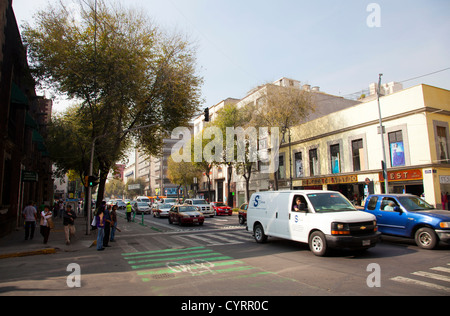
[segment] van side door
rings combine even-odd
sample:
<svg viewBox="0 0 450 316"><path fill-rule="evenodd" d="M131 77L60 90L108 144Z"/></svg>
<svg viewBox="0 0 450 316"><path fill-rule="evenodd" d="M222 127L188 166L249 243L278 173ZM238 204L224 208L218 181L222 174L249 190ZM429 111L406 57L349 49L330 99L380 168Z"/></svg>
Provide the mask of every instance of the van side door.
<svg viewBox="0 0 450 316"><path fill-rule="evenodd" d="M290 239L301 242L308 242L309 226L308 222L313 214L309 213L308 209L309 205L306 199L303 195L297 194L293 198L293 202L289 214L289 230L288 234L292 237ZM299 198L301 203L298 211L294 210L294 206Z"/></svg>

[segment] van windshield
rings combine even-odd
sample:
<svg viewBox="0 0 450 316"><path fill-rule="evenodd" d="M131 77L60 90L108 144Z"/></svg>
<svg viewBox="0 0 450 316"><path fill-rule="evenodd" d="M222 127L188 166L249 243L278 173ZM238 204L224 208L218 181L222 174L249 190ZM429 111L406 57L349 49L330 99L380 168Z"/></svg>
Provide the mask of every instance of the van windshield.
<svg viewBox="0 0 450 316"><path fill-rule="evenodd" d="M332 212L357 211L354 207L344 196L339 193L329 193L323 192L325 193L320 193L308 194L307 196L315 210L319 213Z"/></svg>

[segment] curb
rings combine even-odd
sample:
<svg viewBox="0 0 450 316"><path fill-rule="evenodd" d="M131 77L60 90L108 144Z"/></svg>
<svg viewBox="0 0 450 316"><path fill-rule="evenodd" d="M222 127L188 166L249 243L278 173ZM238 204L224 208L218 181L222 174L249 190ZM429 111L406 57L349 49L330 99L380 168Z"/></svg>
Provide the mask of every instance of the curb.
<svg viewBox="0 0 450 316"><path fill-rule="evenodd" d="M32 256L39 255L54 254L58 251L57 250L56 248L46 248L48 249L43 249L32 251L20 252L5 254L0 255L0 259L15 258L19 257Z"/></svg>

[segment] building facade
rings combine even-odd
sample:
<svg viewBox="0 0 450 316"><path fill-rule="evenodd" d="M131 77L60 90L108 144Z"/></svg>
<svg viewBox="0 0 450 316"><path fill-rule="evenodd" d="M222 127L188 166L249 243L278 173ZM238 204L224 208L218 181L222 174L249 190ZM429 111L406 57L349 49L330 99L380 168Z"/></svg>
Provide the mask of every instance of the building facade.
<svg viewBox="0 0 450 316"><path fill-rule="evenodd" d="M45 140L47 136L47 125L50 121L52 108L52 101L36 95L35 90L35 83L30 73L27 61L26 50L23 44L12 7L12 0L0 2L0 236L6 235L22 223L21 210L28 201L32 201L38 205L51 204L53 200L53 190L52 167L45 144Z"/></svg>
<svg viewBox="0 0 450 316"><path fill-rule="evenodd" d="M309 121L292 129L291 153L289 155L289 144L282 144L280 152L280 160L289 162L283 177L287 180L292 172L293 186L297 189L324 189L340 191L352 200L361 201L370 190L379 193L384 192L384 179L382 169L383 152L379 124L378 104L376 99ZM381 110L384 128L383 139L386 150L386 162L388 170L389 193L410 193L424 196L428 202L438 206L441 202L441 195L450 192L449 128L450 116L450 91L426 85L420 85L396 92L380 98ZM293 157L290 164L288 156Z"/></svg>

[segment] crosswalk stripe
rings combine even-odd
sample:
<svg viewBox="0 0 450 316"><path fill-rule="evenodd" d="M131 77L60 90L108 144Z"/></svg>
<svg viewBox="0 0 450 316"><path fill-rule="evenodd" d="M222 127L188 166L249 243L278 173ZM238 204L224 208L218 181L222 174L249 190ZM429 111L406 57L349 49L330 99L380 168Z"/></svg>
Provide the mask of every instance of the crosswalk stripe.
<svg viewBox="0 0 450 316"><path fill-rule="evenodd" d="M238 239L244 241L249 241L250 239L250 235L244 236L239 234L223 233L221 234L229 237L232 239Z"/></svg>
<svg viewBox="0 0 450 316"><path fill-rule="evenodd" d="M425 287L441 291L444 291L450 293L450 288L436 284L422 281L417 280L399 276L397 277L391 279L391 280L402 283L407 284L412 284L416 285L425 286Z"/></svg>
<svg viewBox="0 0 450 316"><path fill-rule="evenodd" d="M222 246L225 244L222 242L217 242L212 239L214 237L211 235L208 234L204 235L189 235L189 238L193 238L201 241L205 243L209 246ZM226 244L231 244L231 242L227 242Z"/></svg>
<svg viewBox="0 0 450 316"><path fill-rule="evenodd" d="M201 246L202 244L198 242L188 238L185 236L170 236L173 238L180 241L181 243L186 244L190 246Z"/></svg>
<svg viewBox="0 0 450 316"><path fill-rule="evenodd" d="M440 281L443 281L450 282L450 277L445 276L433 273L426 272L420 271L412 273L414 275L428 278L433 279Z"/></svg>
<svg viewBox="0 0 450 316"><path fill-rule="evenodd" d="M448 273L450 273L450 268L442 267L434 267L436 268L431 268L431 270L443 272Z"/></svg>
<svg viewBox="0 0 450 316"><path fill-rule="evenodd" d="M128 253L133 253L138 252L138 250L130 245L124 240L119 239L118 238L117 243L122 250Z"/></svg>

